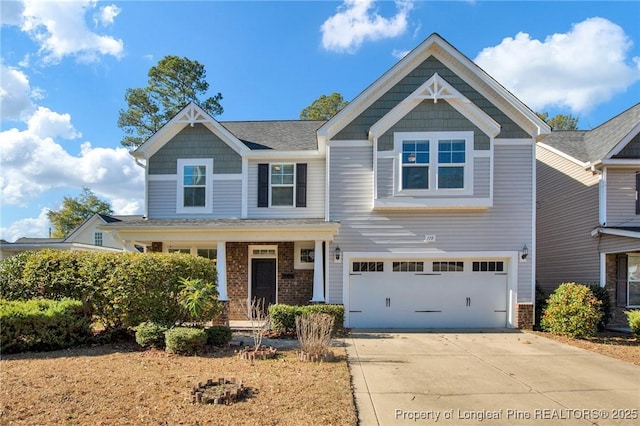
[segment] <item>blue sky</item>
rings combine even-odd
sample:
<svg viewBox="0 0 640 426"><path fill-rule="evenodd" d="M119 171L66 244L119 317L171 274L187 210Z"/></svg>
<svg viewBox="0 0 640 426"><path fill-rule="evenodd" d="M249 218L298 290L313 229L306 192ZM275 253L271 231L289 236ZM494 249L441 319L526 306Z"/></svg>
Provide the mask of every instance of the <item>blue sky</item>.
<svg viewBox="0 0 640 426"><path fill-rule="evenodd" d="M1 0L0 126L0 237L12 242L22 236L48 236L47 209L58 209L64 196L78 196L85 185L111 204L117 214L140 214L143 209L143 173L120 143L123 134L117 126L118 110L126 108L125 89L146 86L148 70L167 54L185 56L205 65L211 93L223 93L221 120L297 119L299 111L321 95L338 91L349 101L433 32L437 32L536 111L571 114L580 118L579 127L591 129L640 101L640 1L395 1L351 0L341 2L325 1L84 1Z"/></svg>

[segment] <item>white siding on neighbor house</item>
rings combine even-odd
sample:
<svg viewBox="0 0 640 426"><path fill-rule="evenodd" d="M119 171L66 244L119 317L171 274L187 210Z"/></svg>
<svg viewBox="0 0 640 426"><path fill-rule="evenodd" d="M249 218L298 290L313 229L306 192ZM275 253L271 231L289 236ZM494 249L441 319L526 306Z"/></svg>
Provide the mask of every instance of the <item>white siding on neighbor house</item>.
<svg viewBox="0 0 640 426"><path fill-rule="evenodd" d="M540 287L549 292L564 282L599 283L599 264L598 239L591 237L591 231L599 225L599 176L581 166L538 145L537 150L537 246L536 279Z"/></svg>
<svg viewBox="0 0 640 426"><path fill-rule="evenodd" d="M176 212L177 192L177 181L174 179L164 179L160 180L148 180L147 185L148 207L148 219L196 218L208 219L229 218L239 218L241 213L241 190L242 182L240 179L228 180L218 180L214 179L212 183L213 200L211 213L201 214L185 214Z"/></svg>
<svg viewBox="0 0 640 426"><path fill-rule="evenodd" d="M67 242L87 244L88 245L95 245L95 233L97 232L102 233L102 247L122 249L125 247L122 242L113 238L113 232L103 231L97 229L97 226L105 224L100 219L94 218L93 226L89 226L85 229L71 235Z"/></svg>
<svg viewBox="0 0 640 426"><path fill-rule="evenodd" d="M640 226L640 215L636 215L636 170L630 169L613 169L607 166L606 171L606 202L607 226L634 227ZM637 169L640 170L640 163Z"/></svg>
<svg viewBox="0 0 640 426"><path fill-rule="evenodd" d="M485 210L385 211L372 211L373 181L372 152L371 147L330 147L330 220L339 220L342 224L331 248L339 245L343 252L401 253L437 253L477 251L480 258L490 252L518 252L526 242L528 247L532 247L533 148L531 144L495 145L494 160L494 207ZM529 260L518 264L517 302L532 302L532 256ZM343 303L342 268L349 265L329 263L327 299L331 303ZM437 242L425 243L425 234L434 234Z"/></svg>
<svg viewBox="0 0 640 426"><path fill-rule="evenodd" d="M310 159L294 161L271 161L271 163L307 163L307 207L285 207L281 206L273 207L257 207L258 181L258 163L267 163L270 161L251 161L248 165L248 201L247 210L248 218L254 219L277 218L323 218L325 211L325 169L326 167L324 158Z"/></svg>

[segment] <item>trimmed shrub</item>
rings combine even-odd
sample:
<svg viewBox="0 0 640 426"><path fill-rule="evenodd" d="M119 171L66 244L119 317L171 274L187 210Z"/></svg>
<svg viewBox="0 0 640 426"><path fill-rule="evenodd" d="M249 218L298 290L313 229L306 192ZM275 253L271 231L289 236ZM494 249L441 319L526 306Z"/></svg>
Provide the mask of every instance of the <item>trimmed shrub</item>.
<svg viewBox="0 0 640 426"><path fill-rule="evenodd" d="M220 347L227 345L231 341L232 337L232 331L230 327L226 326L213 326L206 329L205 330L207 337L207 345L216 346Z"/></svg>
<svg viewBox="0 0 640 426"><path fill-rule="evenodd" d="M631 331L634 335L640 337L640 310L636 310L632 311L625 311Z"/></svg>
<svg viewBox="0 0 640 426"><path fill-rule="evenodd" d="M91 335L91 318L81 301L66 298L60 301L37 299L26 301L0 301L0 323L2 327L0 335L0 352L5 353L29 351L43 351L67 348L85 342Z"/></svg>
<svg viewBox="0 0 640 426"><path fill-rule="evenodd" d="M611 299L609 291L599 285L590 285L589 287L592 292L597 299L601 301L600 309L602 316L597 326L598 331L604 331L606 327L611 319L612 315L612 306Z"/></svg>
<svg viewBox="0 0 640 426"><path fill-rule="evenodd" d="M601 319L602 314L601 309L601 303L589 288L588 286L574 283L565 283L560 285L548 299L546 308L543 315L541 323L543 329L554 334L575 338L592 336L596 333L598 324Z"/></svg>
<svg viewBox="0 0 640 426"><path fill-rule="evenodd" d="M272 328L275 332L285 334L296 334L296 316L307 315L318 313L323 313L331 315L334 319L333 330L334 335L343 332L344 316L344 305L322 304L317 304L300 306L296 306L280 304L274 304L269 306L269 315L271 322Z"/></svg>
<svg viewBox="0 0 640 426"><path fill-rule="evenodd" d="M168 329L169 331L169 326L162 324L147 321L138 325L135 329L135 338L137 343L141 346L146 348L153 347L163 349L165 344L165 334Z"/></svg>
<svg viewBox="0 0 640 426"><path fill-rule="evenodd" d="M96 319L107 328L133 327L145 321L173 323L186 320L185 314L178 299L181 278L198 279L217 285L217 273L214 263L205 258L185 254L84 252L49 250L29 252L0 261L0 297L12 300L24 300L37 297L59 300L67 296L85 302L91 306Z"/></svg>
<svg viewBox="0 0 640 426"><path fill-rule="evenodd" d="M204 329L189 327L176 327L168 330L165 334L165 343L166 351L170 353L186 355L195 355L202 351L207 341L207 335Z"/></svg>

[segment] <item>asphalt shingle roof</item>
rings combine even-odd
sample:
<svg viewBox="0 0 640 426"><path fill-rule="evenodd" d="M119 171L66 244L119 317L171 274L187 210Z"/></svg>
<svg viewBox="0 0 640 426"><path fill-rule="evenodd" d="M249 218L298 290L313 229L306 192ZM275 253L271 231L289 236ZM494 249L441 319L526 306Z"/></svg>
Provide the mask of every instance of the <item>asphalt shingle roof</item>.
<svg viewBox="0 0 640 426"><path fill-rule="evenodd" d="M268 149L279 150L313 150L317 149L317 141L316 132L326 121L302 120L283 120L281 121L235 121L219 122L223 126L243 142L246 146L252 150Z"/></svg>
<svg viewBox="0 0 640 426"><path fill-rule="evenodd" d="M554 131L541 142L561 151L585 163L598 161L604 159L610 151L636 127L640 122L640 102L632 107L597 127L591 130L563 131Z"/></svg>

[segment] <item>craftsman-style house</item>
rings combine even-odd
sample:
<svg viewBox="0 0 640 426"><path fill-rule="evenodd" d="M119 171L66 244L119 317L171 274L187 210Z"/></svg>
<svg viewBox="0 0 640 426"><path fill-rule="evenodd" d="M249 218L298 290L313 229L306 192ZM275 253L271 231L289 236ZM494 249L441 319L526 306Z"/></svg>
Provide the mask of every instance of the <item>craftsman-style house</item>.
<svg viewBox="0 0 640 426"><path fill-rule="evenodd" d="M139 220L105 225L129 246L143 245L152 251L180 251L211 258L217 262L220 298L229 302L231 320L244 318L242 305L254 298L263 298L269 303L344 303L346 327L410 328L485 327L531 327L533 319L536 252L535 223L535 144L550 133L549 127L512 94L437 34L433 34L374 82L361 82L366 89L329 121L276 121L220 122L206 114L198 105L191 103L131 154L145 167L145 217Z"/></svg>

